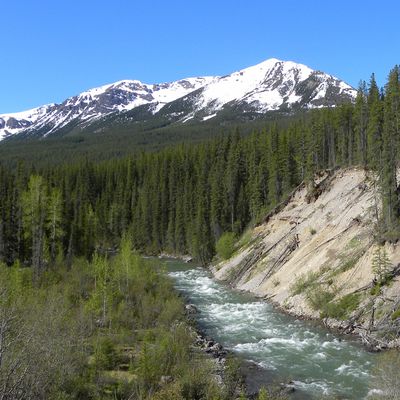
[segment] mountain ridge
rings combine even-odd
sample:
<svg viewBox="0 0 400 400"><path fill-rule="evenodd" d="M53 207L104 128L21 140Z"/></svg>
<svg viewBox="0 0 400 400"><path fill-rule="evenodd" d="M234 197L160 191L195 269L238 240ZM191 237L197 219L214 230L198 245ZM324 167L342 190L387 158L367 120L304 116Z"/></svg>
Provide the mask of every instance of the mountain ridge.
<svg viewBox="0 0 400 400"><path fill-rule="evenodd" d="M68 98L59 104L48 104L23 112L0 115L0 140L14 137L25 138L43 138L54 135L66 135L76 130L85 131L90 125L101 120L105 126L117 116L127 117L129 123L144 122L161 117L163 124L182 124L192 121L202 122L213 118L229 109L238 117L248 114L253 118L261 117L267 113L276 111L291 112L301 109L306 109L335 106L343 102L354 100L356 92L351 86L335 77L320 71L316 71L303 64L271 58L253 66L248 67L224 76L215 76L193 77L166 83L147 84L137 80L123 80L93 88Z"/></svg>

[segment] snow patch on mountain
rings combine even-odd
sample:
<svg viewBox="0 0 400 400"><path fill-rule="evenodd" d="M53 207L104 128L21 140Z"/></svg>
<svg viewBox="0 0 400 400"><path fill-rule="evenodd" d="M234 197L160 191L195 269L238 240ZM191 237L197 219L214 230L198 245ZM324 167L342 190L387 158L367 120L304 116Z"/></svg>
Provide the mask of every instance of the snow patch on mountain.
<svg viewBox="0 0 400 400"><path fill-rule="evenodd" d="M1 140L8 136L17 134L32 125L41 118L51 109L54 107L54 104L49 104L21 112L0 115L0 140Z"/></svg>
<svg viewBox="0 0 400 400"><path fill-rule="evenodd" d="M71 130L77 126L81 129L110 114L122 114L144 105L149 105L146 112L154 115L162 111L162 115L170 120L184 123L195 118L205 121L215 117L219 111L230 105L261 114L270 111L283 109L288 110L295 107L308 108L317 108L338 103L337 98L353 101L357 92L347 84L332 76L318 71L314 71L307 66L289 61L282 61L273 58L225 76L192 77L168 83L154 84L146 84L136 80L124 80L91 89L69 98L60 104L52 104L19 113L0 115L0 140L13 135L22 134L29 135L38 132L40 137L46 137L62 128Z"/></svg>
<svg viewBox="0 0 400 400"><path fill-rule="evenodd" d="M276 75L279 70L281 75L281 79L289 85L291 90L293 90L296 82L306 79L313 71L309 68L303 65L290 62L283 62L276 59L270 59L259 64L239 71L225 77L220 78L205 87L197 104L197 109L208 108L213 111L221 109L224 105L234 100L238 101L242 100L249 104L259 103L258 110L261 112L277 109L283 102L283 97L279 90L280 86L276 86Z"/></svg>
<svg viewBox="0 0 400 400"><path fill-rule="evenodd" d="M339 92L348 92L349 98L355 98L356 92L351 87L333 76L317 72L304 65L289 61L285 62L275 59L269 59L259 64L239 71L224 77L217 78L211 83L205 86L202 91L197 97L195 105L197 111L206 109L209 116L214 115L225 106L232 102L246 104L256 112L263 113L279 109L283 106L290 107L302 101L302 94L298 92L299 84L308 80L314 75L315 80L321 79L321 83L314 91L310 100L322 99L326 96L328 88L332 86L337 87ZM305 108L319 107L319 105L310 103Z"/></svg>

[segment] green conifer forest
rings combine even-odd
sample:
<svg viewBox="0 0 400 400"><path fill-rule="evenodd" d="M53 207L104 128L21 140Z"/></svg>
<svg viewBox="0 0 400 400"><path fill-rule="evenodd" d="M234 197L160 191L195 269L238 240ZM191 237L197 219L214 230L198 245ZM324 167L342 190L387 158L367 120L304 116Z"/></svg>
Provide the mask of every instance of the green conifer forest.
<svg viewBox="0 0 400 400"><path fill-rule="evenodd" d="M373 75L368 85L361 82L355 104L346 104L336 108L315 110L283 127L272 124L249 135L241 136L238 131L198 144L180 144L155 152L145 152L121 159L112 159L101 162L89 161L84 157L79 161L47 167L21 163L15 168L4 165L0 166L0 259L10 266L17 261L32 265L37 274L60 258L71 260L75 256L90 257L95 251L106 252L116 249L122 234L129 231L135 248L147 254L157 254L163 251L176 254L190 253L203 263L207 263L215 253L215 243L224 232L239 234L250 224L255 223L280 202L294 188L302 182L312 184L313 174L317 171L339 167L359 166L374 172L378 176L383 206L380 228L381 237L385 240L397 240L399 227L399 199L396 169L398 161L400 134L400 95L399 68L395 67L390 73L384 91L380 93Z"/></svg>
<svg viewBox="0 0 400 400"><path fill-rule="evenodd" d="M391 70L384 90L379 89L373 75L368 83L360 82L356 103L308 111L284 124L269 123L250 134L243 134L240 129L201 142L177 144L157 151L135 153L127 157L97 161L83 155L49 164L21 160L15 165L4 161L0 166L0 399L229 399L230 383L225 384L226 393L210 379L210 367L191 350L193 331L184 315L183 304L161 269L142 259L137 255L190 254L205 266L216 254L216 242L225 234L221 252L229 256L233 238L242 234L246 228L258 223L292 191L301 184L307 185L311 194L314 189L314 174L322 170L358 166L367 170L377 179L382 206L376 237L380 242L397 241L400 237L400 208L397 169L400 155L400 67Z"/></svg>

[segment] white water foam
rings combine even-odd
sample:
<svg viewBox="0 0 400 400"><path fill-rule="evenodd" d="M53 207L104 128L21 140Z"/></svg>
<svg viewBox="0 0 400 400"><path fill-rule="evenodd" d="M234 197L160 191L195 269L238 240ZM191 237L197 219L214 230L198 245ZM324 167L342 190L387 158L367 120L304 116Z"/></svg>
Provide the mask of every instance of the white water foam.
<svg viewBox="0 0 400 400"><path fill-rule="evenodd" d="M372 355L347 340L342 340L323 329L303 321L296 320L278 312L266 303L235 291L213 280L204 269L194 268L184 271L176 271L169 273L176 281L176 288L187 296L200 311L196 316L203 329L212 337L247 360L253 360L263 368L274 371L284 380L294 380L297 388L318 399L323 395L338 395L342 398L359 400L367 396Z"/></svg>

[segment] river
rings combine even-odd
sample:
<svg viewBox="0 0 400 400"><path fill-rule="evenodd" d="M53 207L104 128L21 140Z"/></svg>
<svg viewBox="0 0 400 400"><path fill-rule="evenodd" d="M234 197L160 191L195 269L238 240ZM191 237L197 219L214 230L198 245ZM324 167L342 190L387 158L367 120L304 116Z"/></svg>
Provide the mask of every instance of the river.
<svg viewBox="0 0 400 400"><path fill-rule="evenodd" d="M377 355L369 352L355 339L339 337L313 322L298 320L279 311L266 302L255 298L248 294L236 291L224 284L213 279L206 269L174 260L166 260L165 264L169 275L173 278L176 289L187 297L200 311L196 316L199 326L211 337L243 359L255 362L279 382L292 382L297 392L296 398L322 399L325 395L340 399L365 399L372 391L370 385L371 376Z"/></svg>

